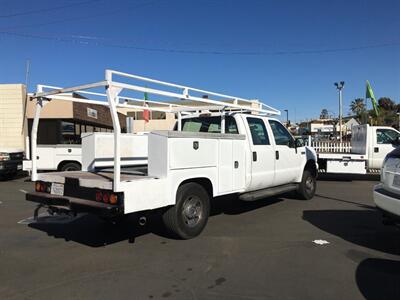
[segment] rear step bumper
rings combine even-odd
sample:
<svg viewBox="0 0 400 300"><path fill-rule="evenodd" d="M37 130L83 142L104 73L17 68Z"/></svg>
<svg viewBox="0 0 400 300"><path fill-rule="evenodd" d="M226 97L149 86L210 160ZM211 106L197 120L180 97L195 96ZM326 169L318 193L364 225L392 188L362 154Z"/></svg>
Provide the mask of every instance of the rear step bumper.
<svg viewBox="0 0 400 300"><path fill-rule="evenodd" d="M52 208L59 211L61 210L75 212L86 212L96 214L103 216L115 216L123 214L123 207L119 205L115 205L98 202L92 200L88 200L74 197L53 195L51 194L39 192L26 193L26 200L38 203L38 204Z"/></svg>

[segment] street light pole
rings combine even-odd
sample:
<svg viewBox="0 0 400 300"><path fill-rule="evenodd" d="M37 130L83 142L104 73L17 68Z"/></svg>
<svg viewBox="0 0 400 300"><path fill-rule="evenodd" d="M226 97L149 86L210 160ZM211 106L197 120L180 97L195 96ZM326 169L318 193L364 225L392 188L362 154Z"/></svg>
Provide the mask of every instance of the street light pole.
<svg viewBox="0 0 400 300"><path fill-rule="evenodd" d="M342 90L344 86L345 82L343 81L339 82L341 83L335 82L334 84L336 87L339 93L339 131L340 143L342 143L342 119L343 113L342 106L343 108L342 94Z"/></svg>
<svg viewBox="0 0 400 300"><path fill-rule="evenodd" d="M283 110L285 111L287 116L286 121L286 126L288 129L289 125L288 110L288 109Z"/></svg>
<svg viewBox="0 0 400 300"><path fill-rule="evenodd" d="M398 117L398 130L400 130L400 112L397 113Z"/></svg>

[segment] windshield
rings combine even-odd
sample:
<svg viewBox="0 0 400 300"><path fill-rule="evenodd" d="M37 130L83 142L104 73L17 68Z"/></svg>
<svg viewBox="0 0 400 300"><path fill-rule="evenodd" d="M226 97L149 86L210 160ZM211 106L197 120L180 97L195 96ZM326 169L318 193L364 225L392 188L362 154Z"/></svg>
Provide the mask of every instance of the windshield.
<svg viewBox="0 0 400 300"><path fill-rule="evenodd" d="M221 116L211 116L209 117L199 117L186 119L182 119L182 131L195 132L221 133L221 127L220 129L221 121ZM235 119L231 116L225 116L225 133L238 134L238 131Z"/></svg>
<svg viewBox="0 0 400 300"><path fill-rule="evenodd" d="M391 144L399 139L400 135L399 133L394 130L388 129L377 129L377 143L380 144Z"/></svg>

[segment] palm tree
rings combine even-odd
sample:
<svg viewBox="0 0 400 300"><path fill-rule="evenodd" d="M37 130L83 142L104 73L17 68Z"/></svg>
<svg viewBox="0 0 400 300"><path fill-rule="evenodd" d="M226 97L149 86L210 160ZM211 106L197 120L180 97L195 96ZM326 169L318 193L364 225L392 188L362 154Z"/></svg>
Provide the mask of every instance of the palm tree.
<svg viewBox="0 0 400 300"><path fill-rule="evenodd" d="M361 98L357 98L351 102L350 107L351 111L358 116L359 116L364 112L366 111L366 107L364 101L365 100Z"/></svg>

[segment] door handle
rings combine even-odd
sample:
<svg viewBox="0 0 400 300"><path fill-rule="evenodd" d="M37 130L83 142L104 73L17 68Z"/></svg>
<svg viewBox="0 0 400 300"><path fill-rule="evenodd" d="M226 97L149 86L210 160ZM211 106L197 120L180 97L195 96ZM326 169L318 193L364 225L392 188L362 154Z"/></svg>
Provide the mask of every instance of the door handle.
<svg viewBox="0 0 400 300"><path fill-rule="evenodd" d="M235 169L239 168L239 162L237 161L234 162L234 167Z"/></svg>
<svg viewBox="0 0 400 300"><path fill-rule="evenodd" d="M257 161L257 152L255 151L252 152L253 160L253 161Z"/></svg>
<svg viewBox="0 0 400 300"><path fill-rule="evenodd" d="M279 151L275 151L276 156L276 160L279 160Z"/></svg>
<svg viewBox="0 0 400 300"><path fill-rule="evenodd" d="M375 147L374 149L374 153L378 153L379 151L379 147Z"/></svg>

